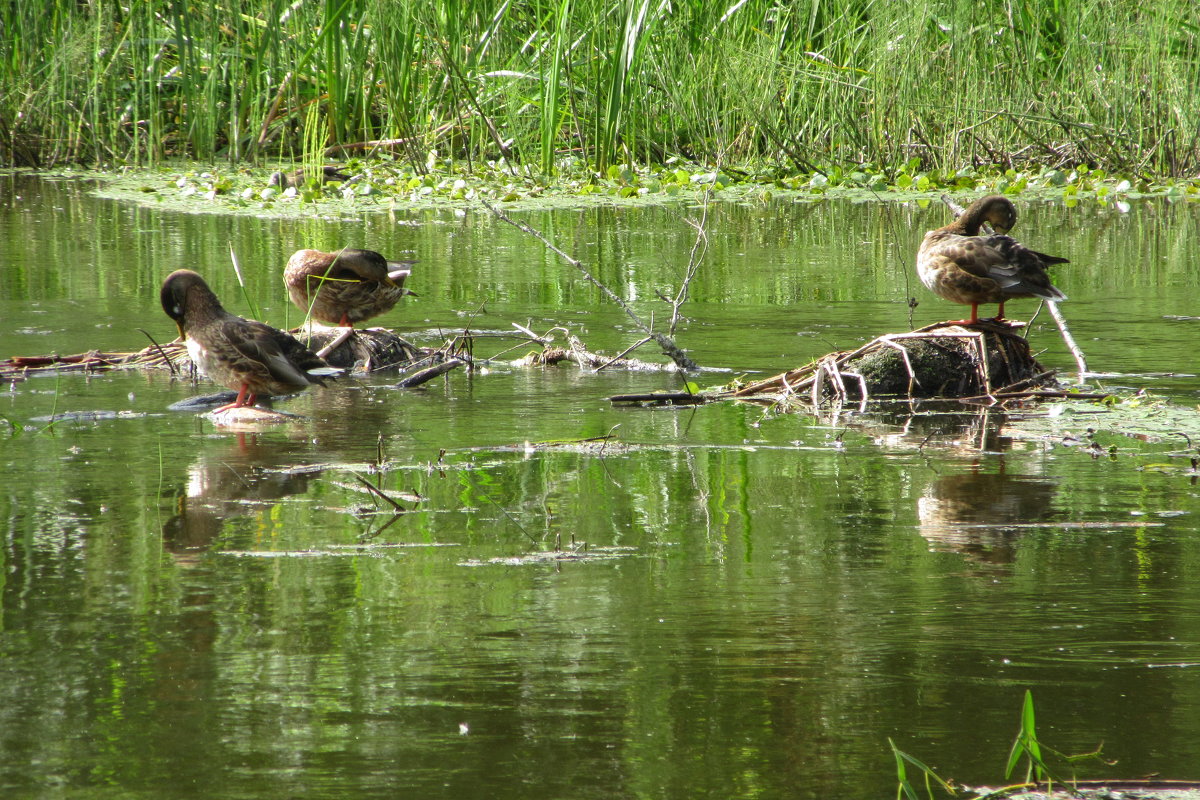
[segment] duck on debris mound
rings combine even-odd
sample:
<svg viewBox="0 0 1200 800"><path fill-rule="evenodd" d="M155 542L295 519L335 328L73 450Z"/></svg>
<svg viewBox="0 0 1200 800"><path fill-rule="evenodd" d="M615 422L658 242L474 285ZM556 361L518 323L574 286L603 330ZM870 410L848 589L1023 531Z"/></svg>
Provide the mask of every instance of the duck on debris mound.
<svg viewBox="0 0 1200 800"><path fill-rule="evenodd" d="M925 286L943 299L971 306L971 317L956 324L974 324L979 322L978 305L986 303L999 303L999 309L994 321L1003 322L1004 305L1010 299L1034 297L1055 301L1065 300L1066 296L1050 282L1045 269L1051 264L1068 263L1067 259L1041 253L1028 248L1005 234L1016 224L1017 212L1011 201L1004 196L992 195L975 201L958 219L946 226L926 233L917 256L918 273ZM979 235L983 223L990 223L997 233L990 235Z"/></svg>

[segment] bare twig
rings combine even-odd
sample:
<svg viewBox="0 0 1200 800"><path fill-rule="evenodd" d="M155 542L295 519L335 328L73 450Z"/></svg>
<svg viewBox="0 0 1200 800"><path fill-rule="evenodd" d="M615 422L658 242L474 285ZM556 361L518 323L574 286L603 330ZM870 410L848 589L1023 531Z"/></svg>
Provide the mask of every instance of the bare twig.
<svg viewBox="0 0 1200 800"><path fill-rule="evenodd" d="M667 335L673 337L678 323L680 309L688 297L690 283L698 270L707 248L708 243L706 226L712 189L711 184L705 188L703 200L701 217L699 221L687 220L688 224L692 225L696 231L696 238L690 252L684 278L674 297L669 300L672 306L672 313L668 328Z"/></svg>
<svg viewBox="0 0 1200 800"><path fill-rule="evenodd" d="M526 334L529 338L543 345L552 343L552 338L541 337L536 334L530 329L515 322L511 322L510 324L519 331Z"/></svg>
<svg viewBox="0 0 1200 800"><path fill-rule="evenodd" d="M353 477L357 479L361 484L373 494L381 498L391 505L397 512L405 512L408 510L386 494L376 487L369 481L361 475L352 472Z"/></svg>
<svg viewBox="0 0 1200 800"><path fill-rule="evenodd" d="M156 340L145 330L141 328L136 328L147 337L168 366L173 377L177 376L178 372L173 362Z"/></svg>
<svg viewBox="0 0 1200 800"><path fill-rule="evenodd" d="M1088 371L1084 355L1076 343L1071 334L1056 301L1047 300L1046 303L1059 328L1063 340L1075 359L1080 371L1079 380L1083 381L1084 374Z"/></svg>
<svg viewBox="0 0 1200 800"><path fill-rule="evenodd" d="M354 334L354 328L346 328L341 331L326 345L317 351L316 355L322 359L326 358L329 354Z"/></svg>
<svg viewBox="0 0 1200 800"><path fill-rule="evenodd" d="M557 247L540 232L523 222L516 221L481 197L481 202L493 215L516 228L537 238L545 246L575 268L591 283L601 290L609 299L620 307L646 336L652 338L675 363L681 369L687 371L698 371L699 367L678 347L669 335L654 332L622 299L590 273L584 264Z"/></svg>
<svg viewBox="0 0 1200 800"><path fill-rule="evenodd" d="M598 372L618 361L633 351L652 340L649 336L640 340L606 362L595 368L594 372Z"/></svg>

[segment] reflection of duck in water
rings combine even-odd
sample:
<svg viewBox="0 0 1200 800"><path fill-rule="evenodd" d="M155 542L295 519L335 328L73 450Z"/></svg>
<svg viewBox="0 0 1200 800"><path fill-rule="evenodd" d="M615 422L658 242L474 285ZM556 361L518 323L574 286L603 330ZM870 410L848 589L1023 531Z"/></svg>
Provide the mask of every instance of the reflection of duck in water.
<svg viewBox="0 0 1200 800"><path fill-rule="evenodd" d="M289 394L323 383L325 377L339 372L289 334L259 322L244 319L226 311L201 276L191 270L178 270L167 277L160 292L163 309L175 322L186 341L188 352L196 366L213 381L239 392L236 401L215 411L253 405L259 396Z"/></svg>
<svg viewBox="0 0 1200 800"><path fill-rule="evenodd" d="M404 294L411 293L402 286L411 272L411 262L389 262L385 257L374 251L350 248L344 248L333 253L309 249L299 250L291 256L285 269L284 278L292 303L321 323L353 327L353 323L365 320L390 310Z"/></svg>
<svg viewBox="0 0 1200 800"><path fill-rule="evenodd" d="M306 184L308 177L304 168L299 168L290 172L277 171L271 174L268 185L285 189L293 187L299 188ZM312 175L320 183L335 181L344 182L350 180L351 176L341 171L337 166L326 165Z"/></svg>
<svg viewBox="0 0 1200 800"><path fill-rule="evenodd" d="M927 486L917 505L921 535L938 549L952 550L979 561L1007 563L1015 559L1011 545L1019 535L1014 526L1045 521L1055 513L1052 504L1057 487L1051 482L1028 476L1012 476L1001 473L969 472L938 477Z"/></svg>
<svg viewBox="0 0 1200 800"><path fill-rule="evenodd" d="M226 520L253 515L257 505L270 505L281 498L306 492L311 479L319 473L319 469L300 473L273 469L291 463L295 455L275 441L269 446L260 445L257 438L238 434L236 448L202 453L189 469L185 488L177 497L175 514L164 524L163 533L165 546L181 561L189 561L189 554L207 549L220 534Z"/></svg>
<svg viewBox="0 0 1200 800"><path fill-rule="evenodd" d="M1017 221L1016 209L1006 197L994 195L977 200L954 222L926 234L918 251L917 270L924 285L943 299L971 306L971 319L956 321L962 324L973 324L979 321L978 306L984 303L999 303L995 321L1003 321L1004 305L1009 299L1035 297L1055 301L1067 299L1065 295L1051 284L1045 268L1051 264L1066 263L1067 259L1032 251L1005 234ZM989 223L998 233L991 235L979 235L983 223Z"/></svg>

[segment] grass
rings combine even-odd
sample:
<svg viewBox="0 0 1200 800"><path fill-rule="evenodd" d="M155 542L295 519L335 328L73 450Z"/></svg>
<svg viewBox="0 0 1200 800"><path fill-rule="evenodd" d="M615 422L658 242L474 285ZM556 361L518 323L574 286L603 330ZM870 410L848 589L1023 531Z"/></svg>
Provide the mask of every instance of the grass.
<svg viewBox="0 0 1200 800"><path fill-rule="evenodd" d="M973 800L1007 797L1034 786L1044 786L1046 794L1051 794L1055 783L1069 788L1074 784L1074 777L1064 778L1055 774L1043 759L1043 749L1070 765L1082 760L1101 760L1099 748L1093 752L1076 755L1066 755L1047 747L1039 741L1036 731L1034 705L1031 691L1025 690L1018 732L1011 747L1004 773L1004 781L1012 780L1017 769L1024 762L1025 768L1024 775L1018 777L1018 783L997 789L986 788L975 790L959 787L937 775L933 769L920 760L900 750L890 738L889 743L896 764L898 784L897 797L906 800L920 800L923 796L932 800L938 796L963 797L968 793L974 794ZM911 767L919 776L919 783L915 783L909 773Z"/></svg>
<svg viewBox="0 0 1200 800"><path fill-rule="evenodd" d="M102 0L15 0L0 7L0 164L43 167L70 163L97 166L153 165L171 157L237 163L281 158L314 164L327 157L388 155L420 172L433 153L474 170L490 162L549 179L569 157L604 175L611 165L660 165L672 157L695 163L741 164L818 174L865 165L891 180L916 158L920 170L955 171L965 167L1096 169L1137 178L1184 176L1200 168L1200 31L1188 0L1018 0L982 5L967 0L744 2L620 0L478 0L395 3L390 0L185 4L154 0L124 6Z"/></svg>

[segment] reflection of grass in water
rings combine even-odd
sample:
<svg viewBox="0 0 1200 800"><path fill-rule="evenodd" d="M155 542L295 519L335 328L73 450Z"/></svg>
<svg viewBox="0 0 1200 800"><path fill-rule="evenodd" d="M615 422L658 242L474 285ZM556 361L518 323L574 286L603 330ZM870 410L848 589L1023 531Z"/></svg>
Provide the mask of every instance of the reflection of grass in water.
<svg viewBox="0 0 1200 800"><path fill-rule="evenodd" d="M250 312L250 319L257 320L262 319L259 309L254 299L246 287L238 259L232 243L230 242L229 249L231 262L244 300Z"/></svg>

